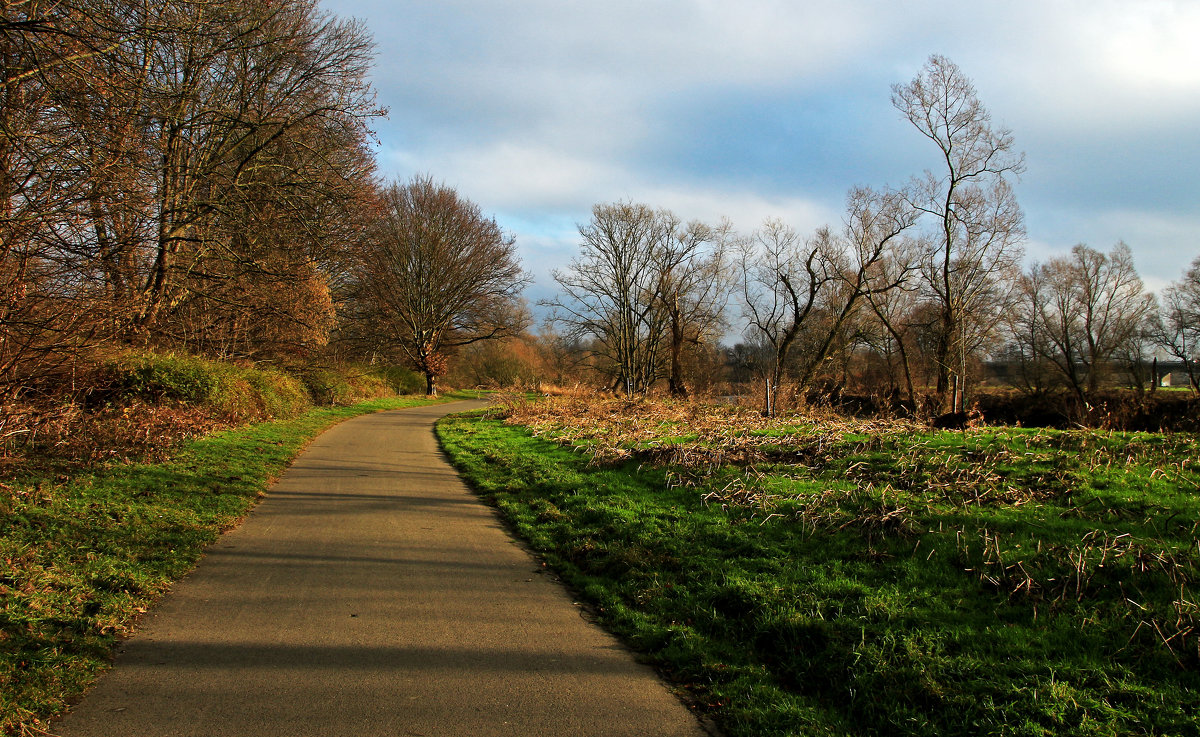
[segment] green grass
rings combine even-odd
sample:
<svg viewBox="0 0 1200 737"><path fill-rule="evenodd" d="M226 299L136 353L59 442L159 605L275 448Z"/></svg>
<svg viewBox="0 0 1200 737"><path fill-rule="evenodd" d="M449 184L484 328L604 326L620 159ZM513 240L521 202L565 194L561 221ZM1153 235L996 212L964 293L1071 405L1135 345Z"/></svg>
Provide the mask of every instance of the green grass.
<svg viewBox="0 0 1200 737"><path fill-rule="evenodd" d="M749 466L723 467L703 473L655 463L648 454L598 464L585 451L552 443L485 416L460 416L438 424L442 443L471 483L597 612L600 620L687 690L697 707L709 712L730 735L1200 735L1200 596L1195 589L1200 567L1196 537L1200 508L1200 475L1195 436L986 428L968 432L846 433L834 442L810 426L793 428Z"/></svg>
<svg viewBox="0 0 1200 737"><path fill-rule="evenodd" d="M297 417L225 431L185 444L167 463L115 465L73 478L25 478L0 487L0 733L15 734L40 725L83 690L106 665L116 638L131 631L137 619L173 582L193 567L207 545L240 520L307 442L334 423L363 413L429 403L425 398L401 397L342 407L311 410Z"/></svg>

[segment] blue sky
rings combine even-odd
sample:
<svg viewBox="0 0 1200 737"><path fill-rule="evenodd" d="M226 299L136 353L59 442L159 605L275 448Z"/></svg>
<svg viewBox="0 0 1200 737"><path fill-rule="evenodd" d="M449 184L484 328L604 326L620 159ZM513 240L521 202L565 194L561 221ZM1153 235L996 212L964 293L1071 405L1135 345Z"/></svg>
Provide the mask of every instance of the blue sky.
<svg viewBox="0 0 1200 737"><path fill-rule="evenodd" d="M513 234L535 282L526 295L533 301L555 292L549 269L565 265L577 250L576 225L587 220L593 203L631 200L671 209L685 219L731 219L739 230L749 234L767 217L779 217L802 232L841 222L845 192L854 185L897 186L936 163L935 151L890 105L890 85L911 80L931 53L949 56L972 79L994 122L1011 128L1028 165L1015 190L1026 214L1028 259L1044 260L1082 242L1106 251L1120 239L1128 243L1147 286L1156 290L1179 277L1200 247L1200 0L1027 0L952 2L725 0L436 0L322 0L326 10L365 22L379 46L374 83L391 116L376 123L382 172L402 180L420 172L456 187Z"/></svg>

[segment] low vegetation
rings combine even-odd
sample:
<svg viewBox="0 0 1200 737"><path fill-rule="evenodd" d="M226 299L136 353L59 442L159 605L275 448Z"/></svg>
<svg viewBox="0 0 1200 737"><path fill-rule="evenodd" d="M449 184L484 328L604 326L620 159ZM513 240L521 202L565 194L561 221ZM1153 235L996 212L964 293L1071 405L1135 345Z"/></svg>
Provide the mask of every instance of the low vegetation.
<svg viewBox="0 0 1200 737"><path fill-rule="evenodd" d="M514 400L491 414L443 420L439 431L456 464L531 545L593 607L599 618L686 689L697 708L710 712L729 735L846 734L981 735L1200 734L1200 597L1196 583L1199 570L1200 469L1195 435L982 427L942 432L904 421L847 421L831 415L770 419L742 410L685 404L561 399L532 403Z"/></svg>
<svg viewBox="0 0 1200 737"><path fill-rule="evenodd" d="M394 388L417 375L407 371L329 371L297 378L277 370L241 367L178 355L122 355L80 377L80 391L67 402L28 404L25 412L3 416L8 432L0 449L0 705L0 734L34 734L106 666L114 641L132 630L139 616L198 560L204 548L245 515L272 481L310 440L335 422L368 412L427 403L428 399L396 396ZM336 387L341 406L315 407L310 391L317 382ZM344 406L367 395L375 399Z"/></svg>

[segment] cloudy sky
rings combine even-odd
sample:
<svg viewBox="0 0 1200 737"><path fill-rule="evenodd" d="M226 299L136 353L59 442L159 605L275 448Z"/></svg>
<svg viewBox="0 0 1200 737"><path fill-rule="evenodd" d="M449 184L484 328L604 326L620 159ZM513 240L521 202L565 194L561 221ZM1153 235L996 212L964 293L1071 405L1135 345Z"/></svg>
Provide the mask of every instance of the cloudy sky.
<svg viewBox="0 0 1200 737"><path fill-rule="evenodd" d="M934 52L949 57L972 79L995 124L1010 127L1028 165L1015 189L1026 214L1028 259L1046 259L1082 242L1106 250L1121 239L1129 244L1148 287L1158 289L1180 276L1200 248L1200 0L986 0L974 3L879 0L604 0L322 0L328 11L365 22L379 46L374 82L390 118L376 122L381 170L395 179L425 173L456 187L516 236L526 266L537 280L527 294L533 301L555 292L549 269L564 265L577 250L577 228L595 203L630 200L671 209L685 219L729 219L746 234L774 216L803 232L841 222L845 194L853 185L897 186L937 163L932 146L890 106L891 84L910 81Z"/></svg>

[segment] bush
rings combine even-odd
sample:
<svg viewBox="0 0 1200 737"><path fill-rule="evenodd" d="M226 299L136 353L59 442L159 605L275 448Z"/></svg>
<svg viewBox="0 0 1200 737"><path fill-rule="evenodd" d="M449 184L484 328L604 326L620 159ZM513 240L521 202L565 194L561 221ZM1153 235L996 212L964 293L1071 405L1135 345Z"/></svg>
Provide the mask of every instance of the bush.
<svg viewBox="0 0 1200 737"><path fill-rule="evenodd" d="M100 389L99 397L106 402L121 404L138 401L153 403L174 402L207 410L234 424L250 421L294 417L313 405L304 384L296 378L276 369L247 367L184 355L146 353L125 355L109 362L106 367L109 378L107 389Z"/></svg>
<svg viewBox="0 0 1200 737"><path fill-rule="evenodd" d="M108 368L113 372L112 390L117 397L155 401L170 399L192 404L205 404L214 394L220 384L220 370L225 365L186 356L143 354L122 357L111 363Z"/></svg>
<svg viewBox="0 0 1200 737"><path fill-rule="evenodd" d="M388 384L396 394L423 394L426 388L424 377L416 372L401 366L378 366L371 369L370 374L380 379Z"/></svg>
<svg viewBox="0 0 1200 737"><path fill-rule="evenodd" d="M295 417L311 408L314 404L305 386L299 379L274 369L240 368L229 365L221 377L219 389L210 404L215 409L233 418L276 419Z"/></svg>
<svg viewBox="0 0 1200 737"><path fill-rule="evenodd" d="M301 374L300 379L315 403L319 405L346 405L369 399L395 395L424 393L424 378L407 368L396 366L378 366L367 368L344 366L333 368L309 368Z"/></svg>
<svg viewBox="0 0 1200 737"><path fill-rule="evenodd" d="M320 406L331 406L343 403L350 392L350 386L343 373L331 369L319 368L311 368L300 374L300 379L314 403Z"/></svg>

